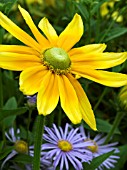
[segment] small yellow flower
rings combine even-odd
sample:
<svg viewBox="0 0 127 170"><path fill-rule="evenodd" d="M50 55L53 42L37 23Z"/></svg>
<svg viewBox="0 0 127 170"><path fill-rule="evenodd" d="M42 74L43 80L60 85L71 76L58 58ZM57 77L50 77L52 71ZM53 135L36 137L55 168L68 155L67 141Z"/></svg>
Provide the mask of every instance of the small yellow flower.
<svg viewBox="0 0 127 170"><path fill-rule="evenodd" d="M101 7L100 10L101 16L103 17L109 14L110 8L109 10L109 6L112 10L114 7L114 5L116 1L119 1L117 0L109 0L108 2L104 2ZM121 14L119 17L119 12L118 11L114 11L112 14L112 16L111 16L113 20L116 20L116 22L122 22L123 21L123 17Z"/></svg>
<svg viewBox="0 0 127 170"><path fill-rule="evenodd" d="M92 110L88 99L83 89L78 81L74 76L77 75L104 85L112 87L118 87L127 84L127 75L119 73L115 73L106 71L102 71L102 69L107 69L120 64L126 60L127 56L127 52L121 53L113 53L103 52L107 46L104 44L92 44L77 48L72 48L80 39L83 33L83 23L80 15L76 14L72 20L61 34L58 36L56 32L52 26L46 18L42 19L39 24L39 28L44 32L45 36L41 34L35 25L31 17L27 11L19 6L20 11L27 24L31 30L36 40L35 40L15 24L7 17L0 11L0 25L8 31L27 46L19 45L0 45L0 67L5 69L18 71L22 71L20 75L20 90L26 95L33 95L38 92L37 99L37 107L39 114L43 114L45 116L49 114L54 110L57 105L60 97L61 106L68 117L74 124L80 123L82 119L93 129L96 130L96 124L94 114Z"/></svg>

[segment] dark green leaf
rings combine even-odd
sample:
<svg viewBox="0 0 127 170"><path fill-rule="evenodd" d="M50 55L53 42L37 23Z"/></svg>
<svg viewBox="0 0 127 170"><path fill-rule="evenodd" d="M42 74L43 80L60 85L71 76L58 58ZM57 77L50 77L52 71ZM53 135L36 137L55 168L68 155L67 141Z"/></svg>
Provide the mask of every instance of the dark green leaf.
<svg viewBox="0 0 127 170"><path fill-rule="evenodd" d="M32 163L32 157L28 155L24 154L18 154L14 159L15 162L21 163L25 164Z"/></svg>
<svg viewBox="0 0 127 170"><path fill-rule="evenodd" d="M97 118L96 120L97 124L97 128L99 132L106 132L107 133L111 130L112 126L110 123L104 120ZM120 132L117 128L114 133L115 134L120 134Z"/></svg>
<svg viewBox="0 0 127 170"><path fill-rule="evenodd" d="M13 115L17 115L24 114L27 110L27 108L26 107L23 107L19 108L10 110L0 109L0 121L1 121L9 116Z"/></svg>
<svg viewBox="0 0 127 170"><path fill-rule="evenodd" d="M99 156L93 159L91 163L90 164L86 163L83 163L83 165L85 169L94 170L100 166L100 164L101 164L110 156L114 153L114 149L113 151L107 153Z"/></svg>
<svg viewBox="0 0 127 170"><path fill-rule="evenodd" d="M119 159L118 160L118 161L115 167L116 168L111 169L114 170L121 170L127 160L127 145L124 145L119 147L120 153L119 151L118 156L121 158Z"/></svg>
<svg viewBox="0 0 127 170"><path fill-rule="evenodd" d="M2 11L6 14L8 14L13 6L17 1L18 0L0 0L0 7L1 11Z"/></svg>
<svg viewBox="0 0 127 170"><path fill-rule="evenodd" d="M121 27L122 28L117 28L111 29L111 30L107 35L107 39L106 37L104 41L106 42L111 40L124 34L127 33L127 28Z"/></svg>
<svg viewBox="0 0 127 170"><path fill-rule="evenodd" d="M15 97L11 97L6 103L3 108L5 110L10 110L18 108L17 107L17 103ZM9 127L12 126L13 123L16 117L16 115L11 116L13 115L10 116L4 119L1 123L4 124L5 127Z"/></svg>
<svg viewBox="0 0 127 170"><path fill-rule="evenodd" d="M0 160L4 158L11 152L13 152L11 151L15 148L12 146L8 146L10 147L6 147L6 148L1 151L3 152L0 152Z"/></svg>

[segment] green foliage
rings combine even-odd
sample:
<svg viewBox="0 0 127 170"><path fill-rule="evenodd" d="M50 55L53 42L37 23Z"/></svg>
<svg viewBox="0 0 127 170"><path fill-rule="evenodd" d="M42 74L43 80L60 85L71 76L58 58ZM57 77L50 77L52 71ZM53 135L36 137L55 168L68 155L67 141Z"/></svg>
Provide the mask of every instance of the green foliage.
<svg viewBox="0 0 127 170"><path fill-rule="evenodd" d="M9 14L10 11L13 6L17 1L18 0L0 0L0 10L4 12L5 14Z"/></svg>
<svg viewBox="0 0 127 170"><path fill-rule="evenodd" d="M95 158L94 158L90 164L86 163L83 163L84 166L82 166L86 169L94 170L100 165L109 157L115 152L113 151L106 153Z"/></svg>

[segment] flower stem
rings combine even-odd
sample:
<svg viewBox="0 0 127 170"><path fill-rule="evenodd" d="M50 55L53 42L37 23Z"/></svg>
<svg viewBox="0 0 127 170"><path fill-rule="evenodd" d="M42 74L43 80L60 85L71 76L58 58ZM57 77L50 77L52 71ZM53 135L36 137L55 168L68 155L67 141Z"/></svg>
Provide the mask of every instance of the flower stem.
<svg viewBox="0 0 127 170"><path fill-rule="evenodd" d="M106 145L109 141L111 137L114 133L116 129L119 125L123 117L125 112L118 111L114 121L113 124L113 125L110 131L107 136L106 141L105 139L105 143Z"/></svg>
<svg viewBox="0 0 127 170"><path fill-rule="evenodd" d="M4 107L3 106L3 91L2 78L2 73L0 68L0 108Z"/></svg>
<svg viewBox="0 0 127 170"><path fill-rule="evenodd" d="M93 109L95 111L97 109L103 98L107 92L108 88L106 86L100 97Z"/></svg>
<svg viewBox="0 0 127 170"><path fill-rule="evenodd" d="M31 120L32 108L29 108L28 120L27 127L27 137L28 149L29 147L29 132L30 124Z"/></svg>
<svg viewBox="0 0 127 170"><path fill-rule="evenodd" d="M42 137L44 130L45 121L45 117L41 115L38 115L35 129L35 136L34 147L34 151L33 166L33 170L40 170L40 157L41 153L40 155L41 151Z"/></svg>
<svg viewBox="0 0 127 170"><path fill-rule="evenodd" d="M62 116L62 108L60 106L59 108L58 121L58 126L61 126Z"/></svg>

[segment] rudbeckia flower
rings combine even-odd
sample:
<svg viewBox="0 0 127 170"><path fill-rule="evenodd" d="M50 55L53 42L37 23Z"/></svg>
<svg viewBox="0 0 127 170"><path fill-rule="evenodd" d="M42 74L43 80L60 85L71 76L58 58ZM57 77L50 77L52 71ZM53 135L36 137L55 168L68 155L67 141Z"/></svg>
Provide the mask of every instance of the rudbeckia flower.
<svg viewBox="0 0 127 170"><path fill-rule="evenodd" d="M39 22L39 28L41 29L45 36L42 35L35 25L31 17L27 11L19 6L19 9L28 26L32 32L35 38L34 39L15 24L6 16L0 11L0 25L13 35L15 37L25 44L27 46L19 45L0 45L0 67L6 69L10 70L21 71L19 82L20 82L20 90L26 95L33 95L37 92L37 106L39 114L43 114L45 116L51 113L56 107L60 97L61 106L64 111L70 120L75 124L80 123L82 119L93 129L96 130L96 124L94 114L92 110L88 99L84 91L79 82L75 79L75 75L78 75L104 85L112 87L118 87L127 84L127 75L105 71L100 70L103 69L107 69L114 66L118 65L122 63L126 60L127 56L127 52L121 53L113 53L103 52L107 46L104 44L95 44L87 45L77 48L72 48L80 39L83 33L83 22L80 15L75 14L71 22L67 26L63 32L58 36L56 32L52 26L49 22L45 17Z"/></svg>

